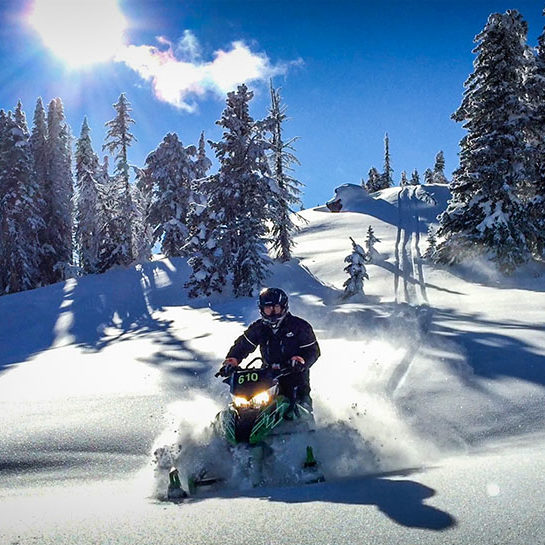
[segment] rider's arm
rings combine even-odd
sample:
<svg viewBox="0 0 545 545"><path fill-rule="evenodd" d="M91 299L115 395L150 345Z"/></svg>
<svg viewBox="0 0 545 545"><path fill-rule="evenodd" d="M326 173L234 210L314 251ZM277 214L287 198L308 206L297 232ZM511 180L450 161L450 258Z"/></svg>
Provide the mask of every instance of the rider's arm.
<svg viewBox="0 0 545 545"><path fill-rule="evenodd" d="M309 367L313 365L320 355L320 349L311 325L307 322L302 322L299 332L298 338L299 344L298 354L297 355L303 358L307 367Z"/></svg>
<svg viewBox="0 0 545 545"><path fill-rule="evenodd" d="M241 336L237 338L227 353L226 358L234 358L239 362L240 362L256 349L260 341L260 332L262 325L258 322L254 322Z"/></svg>

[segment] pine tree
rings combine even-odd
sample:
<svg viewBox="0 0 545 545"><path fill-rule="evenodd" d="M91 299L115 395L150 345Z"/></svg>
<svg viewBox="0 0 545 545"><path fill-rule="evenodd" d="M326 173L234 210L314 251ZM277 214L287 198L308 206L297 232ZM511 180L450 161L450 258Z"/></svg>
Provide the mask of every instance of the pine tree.
<svg viewBox="0 0 545 545"><path fill-rule="evenodd" d="M366 187L368 192L371 193L377 191L381 189L381 177L379 171L375 167L371 167L368 173L368 179Z"/></svg>
<svg viewBox="0 0 545 545"><path fill-rule="evenodd" d="M97 272L102 273L108 270L119 263L119 221L120 221L118 184L115 177L110 176L109 171L109 158L105 155L102 165L99 166L98 177L98 199L99 207L98 211L100 231L99 234L99 245L97 265L96 264Z"/></svg>
<svg viewBox="0 0 545 545"><path fill-rule="evenodd" d="M440 184L448 184L448 181L444 173L445 163L444 155L443 151L439 151L435 158L435 162L433 170L433 183Z"/></svg>
<svg viewBox="0 0 545 545"><path fill-rule="evenodd" d="M194 171L195 179L197 180L205 178L212 165L211 160L207 157L206 152L205 135L203 131L200 136L197 152L197 158L194 165Z"/></svg>
<svg viewBox="0 0 545 545"><path fill-rule="evenodd" d="M29 134L24 113L20 101L14 116L0 112L0 293L13 293L37 287L40 283L38 230L44 225L38 207L39 197L37 187L32 174L32 158L29 141Z"/></svg>
<svg viewBox="0 0 545 545"><path fill-rule="evenodd" d="M47 145L46 149L47 163L47 176L44 196L45 204L45 217L46 229L43 243L44 257L42 261L42 276L45 283L54 283L68 278L73 259L73 179L71 163L71 152L72 140L69 128L65 120L64 111L61 99L57 98L49 102L47 117Z"/></svg>
<svg viewBox="0 0 545 545"><path fill-rule="evenodd" d="M117 213L112 222L110 235L115 246L112 257L115 264L128 265L134 260L135 256L133 245L133 230L137 212L132 200L130 181L130 166L128 162L128 149L135 140L134 136L131 132L131 125L135 123L130 115L132 108L123 92L113 106L116 112L116 116L106 124L107 129L106 140L102 148L114 156L116 162L114 172L114 182L118 188L119 200Z"/></svg>
<svg viewBox="0 0 545 545"><path fill-rule="evenodd" d="M545 260L545 27L538 39L538 43L535 56L532 52L527 53L528 66L525 81L525 89L529 104L529 114L527 132L527 167L531 174L533 184L524 191L522 196L528 198L527 210L528 216L535 228L530 234L528 241L534 255L541 260Z"/></svg>
<svg viewBox="0 0 545 545"><path fill-rule="evenodd" d="M400 184L401 187L405 187L409 185L409 182L407 178L407 174L406 171L402 171L401 175Z"/></svg>
<svg viewBox="0 0 545 545"><path fill-rule="evenodd" d="M84 118L79 139L76 144L76 187L77 191L76 198L76 243L79 259L79 265L83 273L91 274L97 271L100 246L101 227L98 180L99 176L99 160L92 147L90 135L90 129L87 122L87 118Z"/></svg>
<svg viewBox="0 0 545 545"><path fill-rule="evenodd" d="M282 262L290 261L293 244L293 235L298 231L297 226L293 223L291 206L301 204L299 199L301 183L289 174L293 169L292 165L300 164L294 154L293 142L296 142L296 137L285 142L283 136L283 124L287 118L286 107L281 104L281 97L278 89L274 89L271 82L270 88L271 98L271 106L269 112L269 116L272 122L271 131L271 168L272 176L276 183L276 198L270 207L271 211L270 218L272 226L272 246L276 259Z"/></svg>
<svg viewBox="0 0 545 545"><path fill-rule="evenodd" d="M151 223L153 227L154 240L162 240L162 252L168 257L178 257L183 255L183 250L188 238L187 220L192 193L192 184L195 177L195 165L192 158L197 152L194 146L184 147L176 134L168 133L157 149L148 155L145 168L147 175L151 177L154 189L150 215Z"/></svg>
<svg viewBox="0 0 545 545"><path fill-rule="evenodd" d="M133 188L133 195L135 207L137 208L139 220L134 230L135 236L135 250L137 261L149 261L152 256L152 251L154 243L153 228L151 217L152 213L153 199L153 179L150 172L145 167L144 169L136 168L136 184Z"/></svg>
<svg viewBox="0 0 545 545"><path fill-rule="evenodd" d="M522 96L525 62L527 25L517 11L510 10L503 14L491 14L483 31L477 37L475 68L465 84L466 88L461 106L453 115L454 120L463 122L467 133L461 141L460 166L455 173L451 188L452 196L447 209L440 217L440 227L438 235L442 240L437 249L437 261L453 264L477 253L484 253L497 262L501 270L509 273L530 257L526 234L533 229L524 214L524 208L515 190L528 179L525 169L525 124L528 117L527 107Z"/></svg>
<svg viewBox="0 0 545 545"><path fill-rule="evenodd" d="M426 250L424 253L423 257L427 259L434 260L436 255L437 247L436 228L431 225L428 228L428 234L427 239L428 245Z"/></svg>
<svg viewBox="0 0 545 545"><path fill-rule="evenodd" d="M368 228L367 234L365 242L366 252L366 261L371 263L381 256L375 248L375 244L381 242L375 235L371 224Z"/></svg>
<svg viewBox="0 0 545 545"><path fill-rule="evenodd" d="M434 180L434 175L433 171L429 168L427 168L424 173L424 184L428 185L431 184L435 183Z"/></svg>
<svg viewBox="0 0 545 545"><path fill-rule="evenodd" d="M417 169L416 169L412 172L411 177L409 184L412 185L420 185L420 177Z"/></svg>
<svg viewBox="0 0 545 545"><path fill-rule="evenodd" d="M248 104L254 94L244 85L240 85L236 92L228 92L226 108L217 124L224 128L222 141L210 143L216 154L220 167L219 173L208 177L201 185L206 199L206 209L202 211L203 224L200 248L194 250L189 262L194 269L187 284L192 296L207 294L213 291L221 291L226 282L228 272L232 273L233 291L236 296L252 296L255 288L261 285L267 273L269 262L265 247L267 231L268 204L271 200L271 180L266 153L270 146L265 140L264 133L271 121L254 121L249 112Z"/></svg>
<svg viewBox="0 0 545 545"><path fill-rule="evenodd" d="M363 248L354 241L352 237L350 237L352 244L352 253L346 257L344 261L349 264L343 269L350 277L344 282L343 287L345 288L343 298L346 299L359 295L364 295L363 284L364 286L364 279L369 279L365 265L366 259L366 254Z"/></svg>
<svg viewBox="0 0 545 545"><path fill-rule="evenodd" d="M385 189L393 186L393 170L391 166L391 161L389 145L389 137L387 132L384 139L384 170L381 176L381 185L380 189Z"/></svg>
<svg viewBox="0 0 545 545"><path fill-rule="evenodd" d="M33 125L29 141L32 162L31 167L31 173L37 189L37 206L38 214L41 219L41 226L38 231L39 245L39 267L42 272L47 270L47 254L43 249L48 247L48 237L46 223L45 219L47 216L48 205L46 196L48 192L48 166L47 121L46 112L41 98L37 98L34 114ZM48 283L49 278L43 278L41 283Z"/></svg>

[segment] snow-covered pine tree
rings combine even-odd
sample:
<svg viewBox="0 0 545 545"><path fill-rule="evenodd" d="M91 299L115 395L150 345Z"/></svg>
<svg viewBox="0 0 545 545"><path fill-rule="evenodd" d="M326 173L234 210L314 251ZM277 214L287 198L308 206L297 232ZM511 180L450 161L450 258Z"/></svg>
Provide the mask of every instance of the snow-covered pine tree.
<svg viewBox="0 0 545 545"><path fill-rule="evenodd" d="M375 235L373 229L371 225L369 225L367 232L365 243L366 251L366 261L370 263L375 262L380 255L378 251L377 251L375 247L376 243L381 242Z"/></svg>
<svg viewBox="0 0 545 545"><path fill-rule="evenodd" d="M104 156L103 163L99 166L98 175L98 198L99 206L98 210L100 228L99 239L99 247L97 265L97 272L102 273L108 270L118 263L119 239L119 197L118 184L115 177L110 176L109 171L109 156Z"/></svg>
<svg viewBox="0 0 545 545"><path fill-rule="evenodd" d="M424 173L424 184L428 185L431 184L436 183L434 182L434 178L433 171L429 168L427 168Z"/></svg>
<svg viewBox="0 0 545 545"><path fill-rule="evenodd" d="M270 86L271 100L271 106L269 112L269 116L271 120L271 150L270 161L272 176L276 184L276 192L272 194L277 197L270 205L270 212L272 248L276 259L282 262L290 261L293 244L293 235L299 230L292 220L293 212L290 207L300 204L299 194L302 183L289 174L293 171L293 165L300 165L294 154L293 143L298 139L296 137L284 142L283 131L283 124L287 118L285 105L282 105L279 89L274 89L271 82Z"/></svg>
<svg viewBox="0 0 545 545"><path fill-rule="evenodd" d="M44 253L43 248L47 247L48 241L47 229L45 219L47 212L47 195L48 180L47 121L46 112L41 98L38 98L36 104L34 112L33 124L29 141L31 154L32 164L31 172L38 192L38 198L37 205L38 213L41 219L41 227L38 232L39 242L40 261L39 268L43 271L46 267L43 260L48 258ZM49 281L44 278L41 283L46 283Z"/></svg>
<svg viewBox="0 0 545 545"><path fill-rule="evenodd" d="M400 187L405 187L409 185L409 182L407 178L407 174L405 170L401 172Z"/></svg>
<svg viewBox="0 0 545 545"><path fill-rule="evenodd" d="M92 147L89 125L86 116L83 122L79 139L77 140L75 157L76 162L76 244L80 270L84 273L89 274L95 273L97 269L100 246L101 226L98 180L100 174L98 158Z"/></svg>
<svg viewBox="0 0 545 545"><path fill-rule="evenodd" d="M134 229L134 248L137 261L149 261L152 256L152 251L154 243L153 230L151 219L151 213L153 201L153 179L150 173L146 168L142 169L135 167L136 177L136 184L132 187L134 204L137 209L137 214L138 220Z"/></svg>
<svg viewBox="0 0 545 545"><path fill-rule="evenodd" d="M112 256L113 264L128 265L136 258L133 247L133 230L137 212L133 204L130 183L130 166L128 162L128 148L136 140L131 131L131 125L135 123L131 116L131 106L123 92L113 107L116 112L115 117L106 123L107 130L105 143L102 148L114 156L115 160L114 178L119 198L116 217L112 221L110 236L115 247Z"/></svg>
<svg viewBox="0 0 545 545"><path fill-rule="evenodd" d="M522 192L527 201L527 212L535 228L529 236L529 244L534 255L541 260L545 260L545 27L538 39L538 44L534 55L532 51L527 52L528 67L525 82L526 93L529 103L529 115L527 127L527 168L531 172L532 182L526 191Z"/></svg>
<svg viewBox="0 0 545 545"><path fill-rule="evenodd" d="M393 170L391 166L391 159L389 145L389 136L386 132L384 139L384 170L380 178L380 189L385 189L393 186Z"/></svg>
<svg viewBox="0 0 545 545"><path fill-rule="evenodd" d="M197 158L193 164L194 178L191 183L191 193L187 218L187 222L188 236L186 246L184 249L184 255L192 256L198 253L198 249L201 244L200 239L200 235L204 232L201 223L204 216L202 214L203 208L206 204L206 198L201 187L201 185L212 165L211 160L207 157L206 152L205 135L203 130L200 137L197 152Z"/></svg>
<svg viewBox="0 0 545 545"><path fill-rule="evenodd" d="M269 146L263 134L271 121L254 121L250 115L248 104L254 94L243 84L237 87L237 91L228 93L225 110L217 124L224 128L223 139L219 142L210 142L220 165L220 172L205 179L201 185L207 204L203 213L202 246L194 252L189 262L193 269L187 284L190 295L195 296L221 290L225 284L228 273L232 273L234 295L239 296L251 296L256 288L263 284L269 264L265 246L267 231L266 222L269 213L267 204L271 201L271 180L267 157Z"/></svg>
<svg viewBox="0 0 545 545"><path fill-rule="evenodd" d="M435 158L435 162L433 170L433 183L438 184L448 184L448 181L444 173L445 163L444 155L443 151L439 151Z"/></svg>
<svg viewBox="0 0 545 545"><path fill-rule="evenodd" d="M195 167L193 159L197 152L195 146L184 147L175 133L168 133L156 150L147 155L145 168L147 175L151 177L154 189L150 215L150 220L153 227L154 241L161 240L161 250L168 257L178 257L184 255L183 249L187 242L188 236L187 220L192 192L192 183L195 178Z"/></svg>
<svg viewBox="0 0 545 545"><path fill-rule="evenodd" d="M409 184L412 185L421 185L420 178L417 168L416 170L415 168L411 175L411 178Z"/></svg>
<svg viewBox="0 0 545 545"><path fill-rule="evenodd" d="M44 283L54 283L65 279L70 276L69 272L73 259L73 178L71 162L72 158L72 139L70 130L65 119L63 105L60 97L50 101L47 116L47 176L45 192L43 196L45 201L45 218L46 228L44 235L44 255L41 272Z"/></svg>
<svg viewBox="0 0 545 545"><path fill-rule="evenodd" d="M40 255L38 237L38 232L44 224L38 207L39 199L37 186L32 174L32 158L30 149L28 128L22 107L19 101L15 116L0 112L0 293L13 293L37 287L40 283L39 264Z"/></svg>
<svg viewBox="0 0 545 545"><path fill-rule="evenodd" d="M344 261L349 264L343 269L350 277L344 282L343 286L345 289L343 295L343 299L348 299L357 295L364 295L364 291L363 287L364 283L364 279L369 279L365 266L366 258L366 254L363 248L355 242L353 238L349 237L352 243L352 253L346 257Z"/></svg>
<svg viewBox="0 0 545 545"><path fill-rule="evenodd" d="M436 227L431 224L428 228L428 234L427 239L428 245L426 250L423 255L424 258L432 260L435 260L435 256L437 248Z"/></svg>
<svg viewBox="0 0 545 545"><path fill-rule="evenodd" d="M212 165L212 161L207 157L206 153L206 149L205 134L203 130L200 136L199 143L197 149L197 157L193 168L196 181L206 177L206 176Z"/></svg>
<svg viewBox="0 0 545 545"><path fill-rule="evenodd" d="M482 32L478 34L474 70L466 82L464 96L461 106L452 116L456 121L463 122L467 133L461 141L460 166L455 173L451 187L452 197L446 210L440 217L439 240L436 255L438 262L454 263L480 252L497 262L502 271L509 273L531 257L526 237L533 228L524 213L524 208L515 190L528 179L525 164L525 127L528 117L528 109L523 96L527 25L517 11L510 10L503 14L492 14Z"/></svg>
<svg viewBox="0 0 545 545"><path fill-rule="evenodd" d="M366 186L368 192L371 193L377 191L381 189L381 176L379 172L375 167L371 167L368 173L368 180Z"/></svg>

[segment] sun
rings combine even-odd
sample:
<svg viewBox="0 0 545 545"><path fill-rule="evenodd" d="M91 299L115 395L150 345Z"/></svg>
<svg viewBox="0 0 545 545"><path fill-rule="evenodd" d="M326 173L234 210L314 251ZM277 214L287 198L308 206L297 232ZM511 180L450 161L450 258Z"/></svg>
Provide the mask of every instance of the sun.
<svg viewBox="0 0 545 545"><path fill-rule="evenodd" d="M124 34L127 28L127 22L119 8L117 0L35 0L28 18L29 22L40 35L45 45L58 57L71 67L75 68L110 60L124 46Z"/></svg>

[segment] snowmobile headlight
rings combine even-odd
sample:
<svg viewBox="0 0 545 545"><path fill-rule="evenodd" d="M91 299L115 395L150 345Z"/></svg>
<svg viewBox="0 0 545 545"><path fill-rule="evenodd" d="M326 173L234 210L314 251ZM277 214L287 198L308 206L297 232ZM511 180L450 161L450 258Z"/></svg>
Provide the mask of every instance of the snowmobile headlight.
<svg viewBox="0 0 545 545"><path fill-rule="evenodd" d="M236 407L242 407L247 406L251 403L245 398L240 396L236 396L233 398L233 402Z"/></svg>
<svg viewBox="0 0 545 545"><path fill-rule="evenodd" d="M270 394L268 390L259 393L254 396L251 401L253 405L265 405L269 403L270 399Z"/></svg>

